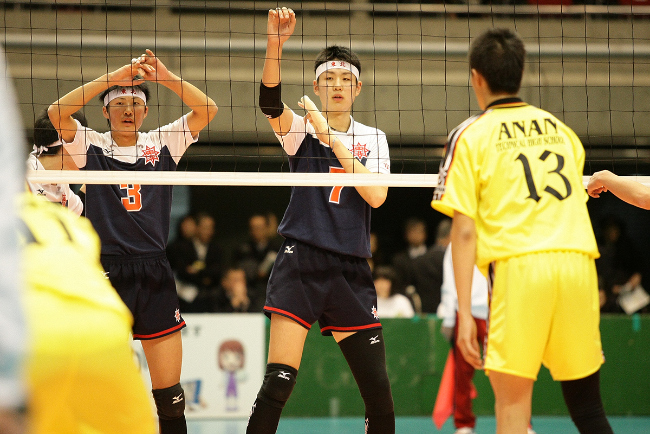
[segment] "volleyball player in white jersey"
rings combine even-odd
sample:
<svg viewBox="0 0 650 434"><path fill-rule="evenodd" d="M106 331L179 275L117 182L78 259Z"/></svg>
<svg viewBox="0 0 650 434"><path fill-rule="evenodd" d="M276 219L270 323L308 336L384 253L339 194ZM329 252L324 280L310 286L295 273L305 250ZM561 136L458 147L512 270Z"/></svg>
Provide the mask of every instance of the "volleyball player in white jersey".
<svg viewBox="0 0 650 434"><path fill-rule="evenodd" d="M26 162L27 170L79 170L69 154L64 150L60 139L46 112L43 112L36 120L34 126L34 150L28 157ZM83 214L84 206L82 198L70 189L69 184L46 183L38 183L27 181L29 190L36 195L46 198L50 202L59 203L78 216ZM80 112L76 112L71 116L83 126L87 127L87 120Z"/></svg>
<svg viewBox="0 0 650 434"><path fill-rule="evenodd" d="M377 301L373 280L367 260L370 256L370 212L386 200L387 186L364 187L293 187L290 201L278 231L286 239L276 259L268 284L265 312L271 319L268 362L265 377L249 418L247 433L272 434L276 432L281 412L294 387L308 329L318 320L322 335L332 335L346 358L364 400L366 434L391 434L395 432L394 407L386 368L383 336L376 309ZM362 86L359 79L361 67L358 57L347 48L332 46L322 50L315 62L314 92L321 100L322 114L306 95L299 104L309 112L305 117L297 115L282 102L280 91L280 63L282 47L295 28L296 18L293 10L281 8L269 11L267 33L267 52L260 93L260 105L289 158L291 172L342 173L390 173L388 146L383 131L357 123L351 116L352 105Z"/></svg>

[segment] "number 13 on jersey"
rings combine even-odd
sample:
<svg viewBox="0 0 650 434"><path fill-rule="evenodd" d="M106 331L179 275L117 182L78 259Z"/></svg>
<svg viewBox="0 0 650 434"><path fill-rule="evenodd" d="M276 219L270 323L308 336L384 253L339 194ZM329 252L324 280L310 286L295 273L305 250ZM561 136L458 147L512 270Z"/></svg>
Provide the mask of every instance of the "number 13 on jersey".
<svg viewBox="0 0 650 434"><path fill-rule="evenodd" d="M142 208L141 195L140 191L142 187L138 184L121 184L119 189L126 190L127 197L122 197L121 200L123 205L128 212L133 212L140 211Z"/></svg>

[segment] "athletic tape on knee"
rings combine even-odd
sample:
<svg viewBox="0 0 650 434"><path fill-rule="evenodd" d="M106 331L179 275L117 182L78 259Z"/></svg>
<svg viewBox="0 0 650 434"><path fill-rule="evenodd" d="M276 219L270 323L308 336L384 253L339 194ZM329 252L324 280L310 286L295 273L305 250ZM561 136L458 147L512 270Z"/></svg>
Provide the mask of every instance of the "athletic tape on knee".
<svg viewBox="0 0 650 434"><path fill-rule="evenodd" d="M172 420L184 416L185 404L184 390L179 383L168 388L152 390L153 395L157 410L158 415L161 419Z"/></svg>
<svg viewBox="0 0 650 434"><path fill-rule="evenodd" d="M257 396L259 400L269 405L280 409L284 407L292 392L296 382L297 370L289 365L270 363L267 366L263 384Z"/></svg>
<svg viewBox="0 0 650 434"><path fill-rule="evenodd" d="M393 413L394 408L391 390L386 367L385 350L383 334L381 329L372 329L358 332L342 340L338 344L349 365L358 386L366 408L366 415L387 415Z"/></svg>

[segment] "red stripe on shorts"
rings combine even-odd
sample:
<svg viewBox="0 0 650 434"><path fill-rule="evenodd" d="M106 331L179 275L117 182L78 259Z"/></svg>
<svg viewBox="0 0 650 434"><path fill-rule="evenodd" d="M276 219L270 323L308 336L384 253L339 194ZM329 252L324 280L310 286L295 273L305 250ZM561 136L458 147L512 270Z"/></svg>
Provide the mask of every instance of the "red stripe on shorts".
<svg viewBox="0 0 650 434"><path fill-rule="evenodd" d="M294 320L302 325L309 330L312 326L307 322L295 315L287 311L271 307L266 306L265 305L264 310L272 312L286 316Z"/></svg>
<svg viewBox="0 0 650 434"><path fill-rule="evenodd" d="M183 321L183 322L169 329L156 333L148 335L144 335L134 334L133 336L134 338L145 339L150 339L166 335L178 330L184 326L185 326L185 321Z"/></svg>
<svg viewBox="0 0 650 434"><path fill-rule="evenodd" d="M344 327L328 326L321 329L321 332L328 331L328 330L337 331L347 332L350 331L358 331L372 328L381 327L381 323L377 323L360 326Z"/></svg>

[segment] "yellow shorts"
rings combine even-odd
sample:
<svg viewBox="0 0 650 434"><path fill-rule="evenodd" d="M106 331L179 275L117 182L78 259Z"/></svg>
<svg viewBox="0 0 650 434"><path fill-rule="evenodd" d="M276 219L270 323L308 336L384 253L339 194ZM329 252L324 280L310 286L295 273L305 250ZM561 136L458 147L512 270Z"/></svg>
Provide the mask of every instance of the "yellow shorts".
<svg viewBox="0 0 650 434"><path fill-rule="evenodd" d="M130 323L128 316L89 301L72 297L64 297L54 292L28 289L25 301L27 317L30 330L30 354L26 370L30 394L29 401L30 419L29 434L152 434L157 432L148 392L136 366L129 342Z"/></svg>
<svg viewBox="0 0 650 434"><path fill-rule="evenodd" d="M596 269L594 260L585 254L576 252L541 252L514 257L496 262L491 296L487 343L485 355L485 370L506 373L536 380L542 362L547 367L556 381L580 379L596 372L604 361L602 351L599 327L599 301Z"/></svg>

